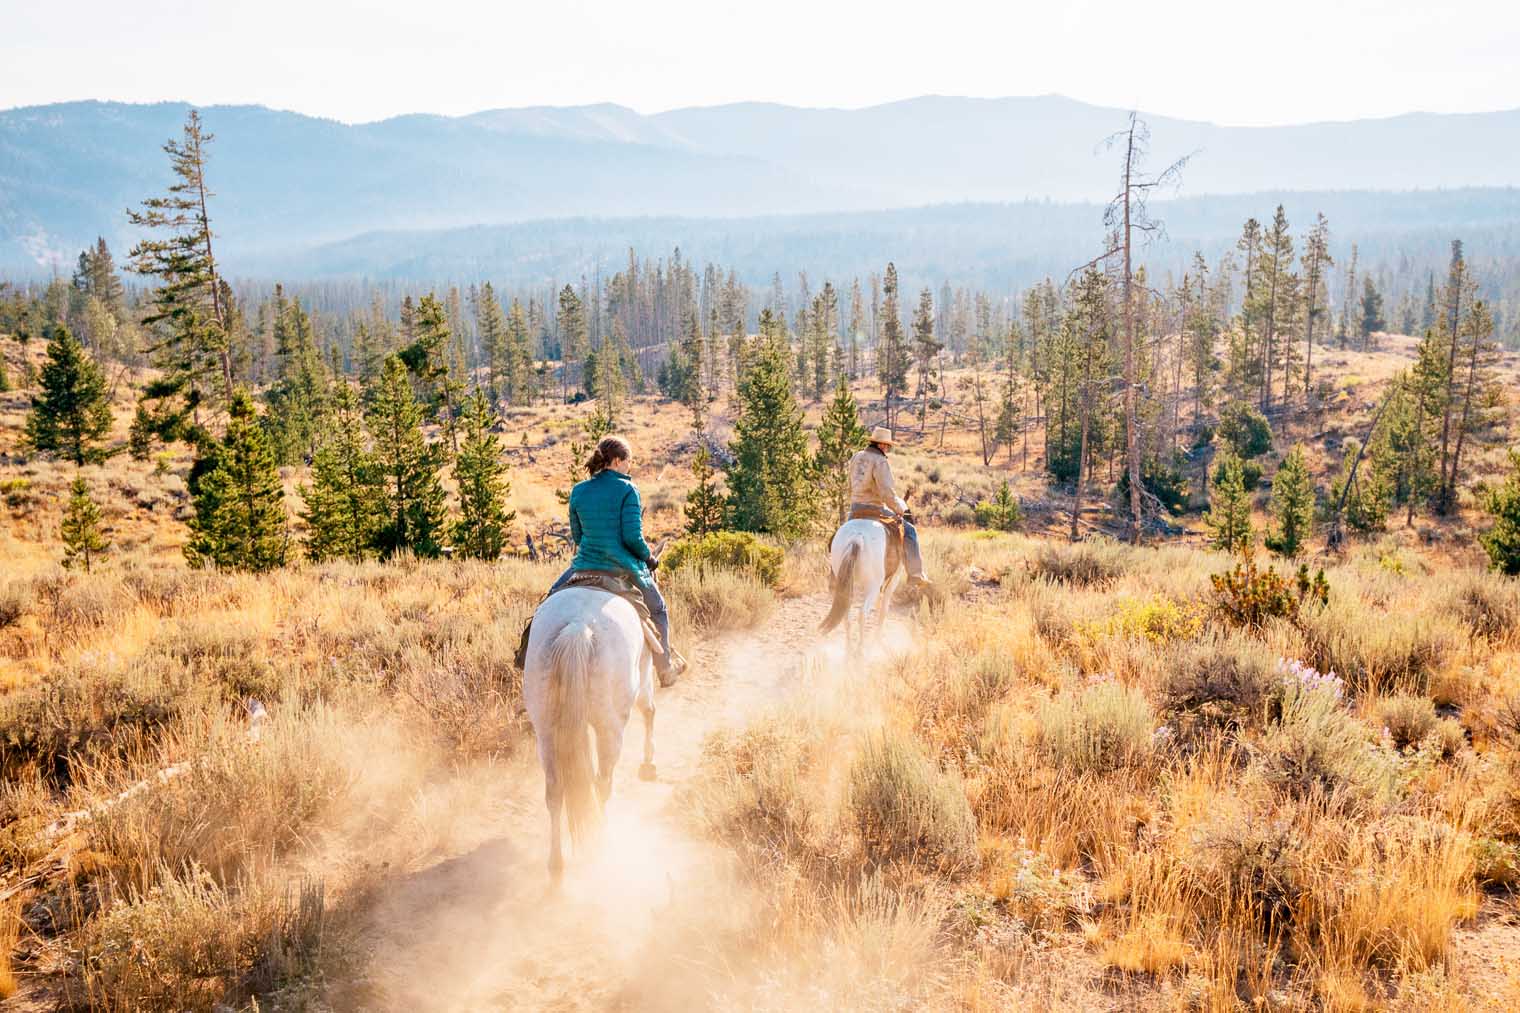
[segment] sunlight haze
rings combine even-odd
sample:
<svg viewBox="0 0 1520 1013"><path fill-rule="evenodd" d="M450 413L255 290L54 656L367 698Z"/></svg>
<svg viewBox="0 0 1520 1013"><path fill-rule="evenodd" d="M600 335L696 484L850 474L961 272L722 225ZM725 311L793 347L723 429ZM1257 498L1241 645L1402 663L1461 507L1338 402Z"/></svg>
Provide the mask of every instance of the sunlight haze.
<svg viewBox="0 0 1520 1013"><path fill-rule="evenodd" d="M83 99L261 104L355 123L418 112L458 115L489 108L614 102L642 112L743 101L856 108L929 93L989 97L1059 93L1088 102L1239 126L1387 116L1412 111L1469 112L1520 107L1520 80L1511 57L1520 45L1520 6L1468 0L1444 4L1355 2L1328 4L1292 0L1247 16L1200 0L1162 4L1145 11L1106 0L1026 7L951 0L926 7L902 2L814 4L788 0L746 7L677 0L635 5L566 0L556 4L270 0L258 8L153 0L128 5L82 0L64 18L48 5L5 0L0 108Z"/></svg>

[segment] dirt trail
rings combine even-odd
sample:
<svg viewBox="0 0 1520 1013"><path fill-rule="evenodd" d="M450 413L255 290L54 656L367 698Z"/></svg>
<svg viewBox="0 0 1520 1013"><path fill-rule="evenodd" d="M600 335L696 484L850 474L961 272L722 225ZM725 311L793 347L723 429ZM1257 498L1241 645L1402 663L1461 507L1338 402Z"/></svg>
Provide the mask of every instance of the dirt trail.
<svg viewBox="0 0 1520 1013"><path fill-rule="evenodd" d="M542 801L542 776L530 749L502 789L498 812L482 813L472 848L387 886L371 907L363 985L350 999L356 1008L407 1011L689 1009L710 1005L713 968L696 966L715 940L741 931L750 895L737 879L727 850L695 839L684 830L675 790L696 771L704 738L719 727L738 725L797 686L807 658L822 666L844 663L839 634L820 647L813 632L828 603L818 595L784 601L761 628L695 652L693 676L657 696L656 741L657 782L637 780L642 736L636 714L630 724L608 809L604 851L599 856L570 858L562 891L550 893L546 874L547 820Z"/></svg>

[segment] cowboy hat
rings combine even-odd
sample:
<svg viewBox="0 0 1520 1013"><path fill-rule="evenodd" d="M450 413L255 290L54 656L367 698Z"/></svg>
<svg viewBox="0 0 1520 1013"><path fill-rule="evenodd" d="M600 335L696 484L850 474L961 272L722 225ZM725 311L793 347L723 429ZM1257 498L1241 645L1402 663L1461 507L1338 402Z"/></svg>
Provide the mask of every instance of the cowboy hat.
<svg viewBox="0 0 1520 1013"><path fill-rule="evenodd" d="M895 445L892 430L885 426L876 426L872 431L869 438L869 443L890 446Z"/></svg>

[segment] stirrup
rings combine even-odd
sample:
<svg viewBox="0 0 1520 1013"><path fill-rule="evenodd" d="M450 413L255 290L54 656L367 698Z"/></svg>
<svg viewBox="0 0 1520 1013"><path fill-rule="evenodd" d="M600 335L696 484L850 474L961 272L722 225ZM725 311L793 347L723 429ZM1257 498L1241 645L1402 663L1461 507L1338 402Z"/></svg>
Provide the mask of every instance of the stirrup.
<svg viewBox="0 0 1520 1013"><path fill-rule="evenodd" d="M674 685L689 667L686 659L672 648L668 658L663 666L657 662L655 667L659 683L662 688L668 688Z"/></svg>

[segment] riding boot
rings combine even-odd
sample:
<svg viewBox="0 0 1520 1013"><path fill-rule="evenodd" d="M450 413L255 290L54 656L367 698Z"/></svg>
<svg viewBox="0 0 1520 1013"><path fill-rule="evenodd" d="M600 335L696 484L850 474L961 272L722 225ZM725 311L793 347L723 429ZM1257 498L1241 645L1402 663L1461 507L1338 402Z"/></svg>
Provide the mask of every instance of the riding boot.
<svg viewBox="0 0 1520 1013"><path fill-rule="evenodd" d="M670 628L668 612L662 610L651 617L659 634L662 652L653 659L661 688L667 688L675 684L688 665L685 659L670 646Z"/></svg>
<svg viewBox="0 0 1520 1013"><path fill-rule="evenodd" d="M905 567L908 575L907 591L916 593L925 591L932 588L932 584L925 576L921 552L919 546L916 528L912 522L903 519Z"/></svg>

